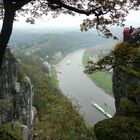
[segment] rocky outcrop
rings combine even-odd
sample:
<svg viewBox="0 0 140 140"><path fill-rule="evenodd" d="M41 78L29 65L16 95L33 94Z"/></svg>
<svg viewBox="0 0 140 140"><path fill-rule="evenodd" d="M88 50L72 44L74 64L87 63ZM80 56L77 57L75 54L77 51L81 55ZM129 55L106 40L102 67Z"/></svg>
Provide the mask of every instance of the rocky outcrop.
<svg viewBox="0 0 140 140"><path fill-rule="evenodd" d="M35 109L32 105L33 99L34 94L33 87L30 80L27 76L22 76L22 80L21 78L20 67L20 61L15 58L11 53L9 47L6 51L6 52L2 67L0 74L0 124L11 122L19 121L24 127L25 128L26 126L26 130L30 130L33 124L33 121L36 114L36 110ZM30 139L29 138L30 131L26 131L24 133L26 132L26 139Z"/></svg>
<svg viewBox="0 0 140 140"><path fill-rule="evenodd" d="M120 67L121 68L115 68L113 74L113 91L115 99L116 111L119 107L120 99L124 97L129 99L135 102L136 102L136 96L134 96L133 92L138 86L140 81L139 77L133 75L127 72L127 70Z"/></svg>
<svg viewBox="0 0 140 140"><path fill-rule="evenodd" d="M116 113L114 117L110 119L103 120L99 122L94 126L97 139L104 140L112 140L110 139L117 140L133 140L131 139L139 140L140 138L140 60L140 55L139 48L136 47L136 48L128 44L127 45L122 43L121 43L115 51L115 57L113 73L113 91L115 99L116 111Z"/></svg>
<svg viewBox="0 0 140 140"><path fill-rule="evenodd" d="M27 125L30 129L32 126L33 122L36 112L35 108L32 105L34 93L33 91L33 87L30 80L27 76L25 76L22 83L15 83L18 84L17 89L15 87L16 91L16 96L14 97L18 99L15 99L15 116L22 124Z"/></svg>
<svg viewBox="0 0 140 140"><path fill-rule="evenodd" d="M140 56L140 54L137 50L136 53L131 56L134 59L132 60L129 57L128 60L130 62L132 61L132 64L125 64L125 60L122 59L125 57L118 57L121 55L116 56L115 59L115 64L116 66L113 71L113 91L115 99L116 110L118 111L119 109L120 99L122 98L126 98L135 103L140 107L140 94L135 94L137 90L140 91L139 88L140 90L140 61L138 61ZM135 58L135 55L137 55L137 58ZM128 54L132 52L127 52L129 53ZM126 54L124 55L127 55L127 53ZM125 50L127 51L127 49Z"/></svg>

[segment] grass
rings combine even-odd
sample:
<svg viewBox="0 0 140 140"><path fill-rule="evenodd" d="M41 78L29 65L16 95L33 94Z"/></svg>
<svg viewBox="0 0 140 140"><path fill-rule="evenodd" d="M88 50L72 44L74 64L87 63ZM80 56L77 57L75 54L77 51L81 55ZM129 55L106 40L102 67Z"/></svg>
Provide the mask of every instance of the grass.
<svg viewBox="0 0 140 140"><path fill-rule="evenodd" d="M87 63L89 60L89 55L87 51L85 51L83 55L82 61L83 65L87 65Z"/></svg>
<svg viewBox="0 0 140 140"><path fill-rule="evenodd" d="M103 89L106 93L112 94L112 77L108 74L106 73L108 72L104 72L100 71L102 72L97 72L93 74L92 74L89 76L92 81L99 87Z"/></svg>
<svg viewBox="0 0 140 140"><path fill-rule="evenodd" d="M109 72L103 71L98 71L100 72L96 72L94 73L89 75L89 77L96 85L102 89L107 93L111 95L112 95L113 91L112 93L112 76ZM87 65L87 64L89 60L89 55L87 51L85 51L83 55L83 60L82 58L83 65ZM97 56L96 54L93 54L93 58L94 56L98 57Z"/></svg>
<svg viewBox="0 0 140 140"><path fill-rule="evenodd" d="M57 64L65 57L62 55L59 57L58 57L54 60L52 62L55 66Z"/></svg>
<svg viewBox="0 0 140 140"><path fill-rule="evenodd" d="M2 140L7 140L9 135L11 137L12 137L18 140L23 140L22 128L20 123L19 122L15 122L15 128L13 131L12 127L12 123L8 123L0 125L0 131L1 135L2 133L5 135L1 136L0 140L1 139Z"/></svg>
<svg viewBox="0 0 140 140"><path fill-rule="evenodd" d="M52 66L51 71L50 77L51 79L51 84L52 88L57 89L58 87L58 83L56 70L54 66Z"/></svg>

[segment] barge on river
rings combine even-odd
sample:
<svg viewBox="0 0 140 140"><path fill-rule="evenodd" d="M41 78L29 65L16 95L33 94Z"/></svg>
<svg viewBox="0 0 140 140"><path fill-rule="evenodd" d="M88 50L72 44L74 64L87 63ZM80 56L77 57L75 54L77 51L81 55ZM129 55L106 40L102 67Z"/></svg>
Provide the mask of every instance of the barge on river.
<svg viewBox="0 0 140 140"><path fill-rule="evenodd" d="M102 113L109 118L110 118L114 117L110 114L104 109L97 104L95 102L91 101L92 105Z"/></svg>

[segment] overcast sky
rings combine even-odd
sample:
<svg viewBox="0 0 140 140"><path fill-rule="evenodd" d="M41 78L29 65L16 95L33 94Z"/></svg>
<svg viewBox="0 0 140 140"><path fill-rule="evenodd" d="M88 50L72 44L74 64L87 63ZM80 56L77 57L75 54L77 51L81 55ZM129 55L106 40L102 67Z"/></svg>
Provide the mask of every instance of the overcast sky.
<svg viewBox="0 0 140 140"><path fill-rule="evenodd" d="M41 19L36 22L36 26L51 26L66 27L79 27L80 23L82 23L83 19L88 18L87 16L82 16L84 15L80 16L79 15L72 17L74 16L66 15L61 15L57 17L58 18L53 19L50 17L45 17ZM138 27L140 26L140 11L131 11L127 18L126 19L126 26L130 26L130 25ZM20 19L20 22L15 24L21 25L23 23L25 26L24 20L26 19ZM28 25L27 22L26 25Z"/></svg>
<svg viewBox="0 0 140 140"><path fill-rule="evenodd" d="M56 27L67 27L71 28L69 27L74 27L79 29L79 26L85 18L89 18L86 16L82 16L84 15L80 16L79 15L72 17L74 16L66 15L61 15L57 17L58 18L52 19L52 18L48 16L49 17L45 17L39 20L38 19L35 25L28 25L30 24L23 22L26 20L22 18L20 18L19 22L15 22L14 25L14 27L40 27L44 28L42 27L51 27L49 26ZM130 26L131 25L135 27L140 27L140 11L131 11L129 15L126 19L126 26Z"/></svg>
<svg viewBox="0 0 140 140"><path fill-rule="evenodd" d="M46 23L46 24L56 26L54 25L63 26L79 26L79 25L83 20L84 19L89 17L85 16L77 16L75 17L66 15L68 16L66 16L62 15L60 16L56 19L49 19ZM126 19L126 26L131 26L129 25L136 26L140 26L140 11L132 11Z"/></svg>

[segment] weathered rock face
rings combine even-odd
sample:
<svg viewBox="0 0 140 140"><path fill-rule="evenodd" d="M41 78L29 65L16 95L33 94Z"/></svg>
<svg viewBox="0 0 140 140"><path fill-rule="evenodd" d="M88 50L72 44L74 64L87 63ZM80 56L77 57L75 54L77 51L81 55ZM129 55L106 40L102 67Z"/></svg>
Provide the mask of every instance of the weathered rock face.
<svg viewBox="0 0 140 140"><path fill-rule="evenodd" d="M2 70L0 72L0 103L1 101L0 110L0 119L1 123L8 122L6 121L11 121L13 118L14 110L13 106L13 102L15 94L15 85L18 80L19 63L10 52L10 51L11 50L7 49L4 60L2 67Z"/></svg>
<svg viewBox="0 0 140 140"><path fill-rule="evenodd" d="M136 103L139 107L140 109L140 96L135 95L134 92L139 88L140 84L140 60L139 62L136 58L136 60L134 60L133 65L134 66L130 68L124 65L123 64L121 59L116 57L115 63L119 66L117 67L115 67L113 71L113 91L115 99L116 110L118 111L120 102L121 97L122 98L126 98Z"/></svg>
<svg viewBox="0 0 140 140"><path fill-rule="evenodd" d="M117 49L116 47L115 58L113 73L113 91L115 99L116 110L116 114L110 119L106 119L101 121L96 124L95 124L94 128L96 136L97 139L104 140L112 140L110 139L116 140L120 139L125 140L123 139L131 140L135 138L135 139L139 140L140 138L140 53L138 49L130 46L126 46L120 43Z"/></svg>
<svg viewBox="0 0 140 140"><path fill-rule="evenodd" d="M131 93L132 93L132 90L136 89L138 85L139 81L139 78L137 77L133 77L135 76L130 75L120 68L118 68L114 70L113 75L113 91L115 99L116 108L118 108L120 101L121 98L124 97L125 97L135 102L135 98L134 97Z"/></svg>
<svg viewBox="0 0 140 140"><path fill-rule="evenodd" d="M33 87L29 78L26 76L23 77L22 82L19 78L20 66L20 62L12 55L9 48L6 51L5 57L3 62L2 69L0 73L0 124L14 120L18 121L24 125L25 127L25 125L30 129L32 126L35 114L36 114L36 110L35 109L32 105L33 98L34 94Z"/></svg>
<svg viewBox="0 0 140 140"><path fill-rule="evenodd" d="M33 120L36 113L36 111L34 107L32 106L33 96L34 96L33 87L30 80L27 76L25 76L22 83L16 83L15 86L16 87L15 90L16 91L14 104L15 104L15 113L14 111L15 118L19 120L22 124L27 125L30 129L33 123Z"/></svg>

